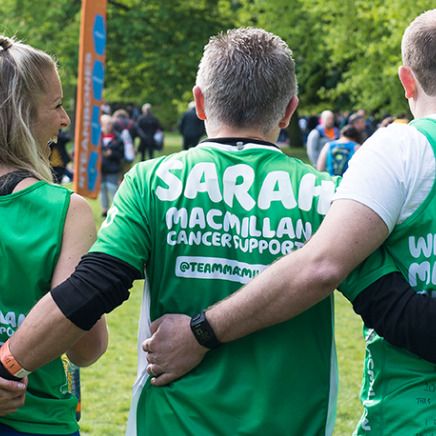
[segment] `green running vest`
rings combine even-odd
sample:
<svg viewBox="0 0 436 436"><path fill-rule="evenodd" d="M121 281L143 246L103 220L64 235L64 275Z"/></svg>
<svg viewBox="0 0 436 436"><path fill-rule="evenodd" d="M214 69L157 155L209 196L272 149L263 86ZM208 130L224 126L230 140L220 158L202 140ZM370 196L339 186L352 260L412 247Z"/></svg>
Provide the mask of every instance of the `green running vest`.
<svg viewBox="0 0 436 436"><path fill-rule="evenodd" d="M27 188L5 196L0 197L0 344L4 343L17 329L36 302L50 290L52 276L60 253L65 220L70 201L71 192L63 187L49 184L40 181ZM78 430L75 414L77 401L73 395L69 393L62 361L58 358L29 375L25 405L18 409L17 413L0 417L0 422L22 432L48 434L71 434Z"/></svg>
<svg viewBox="0 0 436 436"><path fill-rule="evenodd" d="M372 330L364 327L364 335L367 342L361 395L364 411L355 434L377 436L436 436L436 366L403 349L392 346ZM427 291L431 295L436 288L436 187L434 184L426 199L410 217L396 227L386 241L384 245L403 274L416 291ZM430 143L436 156L436 120L428 118L416 119L410 123L425 135Z"/></svg>

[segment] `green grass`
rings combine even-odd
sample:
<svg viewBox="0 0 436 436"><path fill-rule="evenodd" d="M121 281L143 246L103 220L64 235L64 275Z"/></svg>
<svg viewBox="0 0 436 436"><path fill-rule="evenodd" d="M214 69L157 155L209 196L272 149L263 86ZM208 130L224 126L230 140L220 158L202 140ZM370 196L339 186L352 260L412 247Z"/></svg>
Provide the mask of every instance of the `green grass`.
<svg viewBox="0 0 436 436"><path fill-rule="evenodd" d="M129 300L107 316L110 336L108 350L100 360L92 366L81 370L82 400L82 417L80 423L82 436L119 436L124 435L130 405L131 389L136 377L136 367L137 347L136 342L143 283L139 281L134 284ZM362 336L360 319L352 310L350 303L337 291L335 296L336 312L336 338L338 351L339 379L338 413L334 436L349 436L361 415L361 407L359 399L359 393L363 364L364 342ZM165 134L165 149L157 155L179 151L182 147L181 137L177 134ZM287 147L283 149L285 153L307 162L305 149L295 149ZM100 204L98 200L89 200L98 226L102 223Z"/></svg>

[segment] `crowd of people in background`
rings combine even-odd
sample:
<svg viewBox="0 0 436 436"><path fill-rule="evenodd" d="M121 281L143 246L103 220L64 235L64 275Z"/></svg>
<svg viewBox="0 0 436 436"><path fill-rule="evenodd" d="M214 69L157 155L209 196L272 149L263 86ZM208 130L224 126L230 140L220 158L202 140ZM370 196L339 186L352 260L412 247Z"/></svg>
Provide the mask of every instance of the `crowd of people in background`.
<svg viewBox="0 0 436 436"><path fill-rule="evenodd" d="M396 117L386 113L378 122L374 116L368 116L364 108L359 110L346 114L340 113L336 113L330 110L325 110L321 114L314 116L305 116L300 118L299 124L309 160L314 167L321 171L327 171L332 175L337 175L342 176L348 167L348 162L354 154L359 148L377 129L385 127L392 123L408 123L407 115L401 114Z"/></svg>
<svg viewBox="0 0 436 436"><path fill-rule="evenodd" d="M109 102L102 101L100 123L101 124L102 152L100 196L102 211L102 218L106 216L115 194L125 174L132 166L135 160L142 161L153 158L156 150L162 150L164 139L164 129L161 122L152 112L152 107L151 103L145 103L140 110L137 105L128 104L125 108L118 108L113 112ZM60 130L57 143L51 143L52 154L50 158L55 184L70 183L73 179L73 170L74 148L68 153L66 144L73 141L69 131ZM186 150L197 145L205 134L204 122L197 117L194 102L190 102L187 110L183 112L177 125L177 130L181 133L183 140L183 149Z"/></svg>
<svg viewBox="0 0 436 436"><path fill-rule="evenodd" d="M116 105L117 109L113 111L110 102L104 101L101 108L102 144L102 181L100 195L102 206L102 214L104 218L124 174L132 167L134 161L141 161L154 158L156 150L162 150L163 146L164 129L162 123L152 112L152 106L148 102L142 105L128 104L123 109ZM299 118L299 126L303 143L306 148L309 162L319 170L342 176L348 167L348 162L363 143L378 129L397 122L408 123L408 117L404 114L393 116L387 113L377 120L373 115L368 116L365 108L345 113L327 109L316 115L304 115ZM72 140L68 131L60 131L57 144L52 144L51 161L55 183L67 183L73 180L73 163L74 153L67 153L66 144ZM197 145L205 134L204 122L196 116L195 102L190 102L187 109L181 115L176 126L172 130L180 132L182 139L182 148L186 150ZM292 140L286 128L281 130L277 143L280 147L292 145ZM111 123L110 133L106 128ZM118 151L112 152L113 147Z"/></svg>
<svg viewBox="0 0 436 436"><path fill-rule="evenodd" d="M177 153L153 160L155 150L163 148L163 128L148 102L135 114L123 109L113 112L109 102L103 102L101 113L101 193L104 222L97 235L93 214L87 200L52 181L65 179L69 156L63 156L70 120L62 104L62 87L55 61L45 53L0 34L0 79L4 100L0 108L0 195L2 219L0 277L0 436L79 435L76 398L68 386L63 355L77 367L91 366L105 351L109 343L105 316L127 300L136 279L144 282L138 333L138 368L125 435L136 436L192 431L198 434L247 434L332 435L337 413L338 375L334 321L334 291L342 292L362 319L365 354L360 396L364 412L353 434L435 435L436 354L434 350L436 303L430 266L436 263L435 237L436 215L436 99L435 64L428 63L436 48L436 8L415 18L403 34L398 75L413 118L387 116L377 122L362 109L345 115L327 109L314 116L299 119L310 166L280 151L280 143L288 144L286 132L299 103L294 61L287 43L264 29L239 28L211 37L203 52L193 92L196 112L205 123L207 139L196 145L202 135ZM148 156L148 162L133 166L120 186L124 171ZM177 127L184 133L185 112Z"/></svg>

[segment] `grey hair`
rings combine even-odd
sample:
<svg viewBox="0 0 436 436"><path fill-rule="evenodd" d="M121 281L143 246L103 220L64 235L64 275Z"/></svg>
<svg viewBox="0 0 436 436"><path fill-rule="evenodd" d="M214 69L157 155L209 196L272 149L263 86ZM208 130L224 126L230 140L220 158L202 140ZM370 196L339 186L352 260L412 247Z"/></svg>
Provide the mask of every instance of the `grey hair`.
<svg viewBox="0 0 436 436"><path fill-rule="evenodd" d="M147 114L151 112L152 107L150 103L145 103L142 107L142 112L143 114Z"/></svg>
<svg viewBox="0 0 436 436"><path fill-rule="evenodd" d="M297 96L297 82L295 74L295 65L292 57L292 53L285 42L277 36L262 29L246 28L238 28L229 30L211 38L205 47L203 57L199 66L196 83L200 88L204 97L204 107L209 127L213 130L225 125L241 128L255 128L265 133L270 132L285 114L286 108L291 98Z"/></svg>
<svg viewBox="0 0 436 436"><path fill-rule="evenodd" d="M47 155L47 150L43 150L36 142L32 133L32 127L35 122L38 104L41 98L47 91L49 85L45 76L51 71L57 71L55 62L49 55L28 45L18 42L11 38L0 35L0 164L32 173L36 178L50 182L53 180Z"/></svg>
<svg viewBox="0 0 436 436"><path fill-rule="evenodd" d="M436 35L436 9L432 9L422 14L415 18L405 31L403 36L401 45L403 64L411 68L414 73L416 78L427 95L432 96L436 95Z"/></svg>

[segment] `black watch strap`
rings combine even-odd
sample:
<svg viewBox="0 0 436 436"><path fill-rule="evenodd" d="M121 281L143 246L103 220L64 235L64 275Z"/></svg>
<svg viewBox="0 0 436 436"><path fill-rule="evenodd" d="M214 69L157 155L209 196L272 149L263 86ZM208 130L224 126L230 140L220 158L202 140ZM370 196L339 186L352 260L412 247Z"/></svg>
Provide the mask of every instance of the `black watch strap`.
<svg viewBox="0 0 436 436"><path fill-rule="evenodd" d="M14 375L10 373L0 361L0 377L9 380L16 381L20 381L23 379L21 378L15 377Z"/></svg>
<svg viewBox="0 0 436 436"><path fill-rule="evenodd" d="M206 318L204 311L194 315L191 319L190 325L193 333L195 337L199 344L207 348L212 349L219 347L222 343L217 339L215 334L212 328Z"/></svg>

